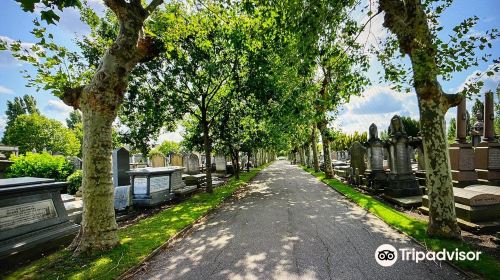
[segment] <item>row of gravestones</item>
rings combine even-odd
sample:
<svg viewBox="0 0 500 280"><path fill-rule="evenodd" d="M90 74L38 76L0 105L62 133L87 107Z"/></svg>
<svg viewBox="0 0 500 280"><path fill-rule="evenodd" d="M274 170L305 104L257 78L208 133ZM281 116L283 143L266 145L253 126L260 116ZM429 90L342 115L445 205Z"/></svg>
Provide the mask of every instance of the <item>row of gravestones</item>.
<svg viewBox="0 0 500 280"><path fill-rule="evenodd" d="M420 190L415 177L415 173L412 171L410 158L412 149L416 147L421 149L421 143L416 139L407 136L403 125L398 116L391 118L391 125L389 131L389 140L385 142L379 139L376 126L372 124L369 129L370 133L368 141L363 145L356 141L351 148L351 167L354 172L352 182L356 184L365 185L368 190L374 192L383 192L385 197L403 206L417 206L421 204L420 211L428 213L429 198L426 194L420 200ZM489 185L481 185L477 184L460 188L454 187L455 205L457 216L462 227L477 230L493 230L498 229L500 222L500 187ZM390 172L385 171L383 165L384 149L389 149L389 164ZM367 159L367 164L365 164L365 155Z"/></svg>

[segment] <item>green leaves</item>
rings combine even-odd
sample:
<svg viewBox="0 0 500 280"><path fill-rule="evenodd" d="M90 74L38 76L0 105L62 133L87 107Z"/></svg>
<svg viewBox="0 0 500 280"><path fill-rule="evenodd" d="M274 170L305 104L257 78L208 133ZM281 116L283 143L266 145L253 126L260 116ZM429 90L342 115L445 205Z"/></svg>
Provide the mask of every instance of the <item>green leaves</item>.
<svg viewBox="0 0 500 280"><path fill-rule="evenodd" d="M81 7L81 2L78 0L14 0L19 3L22 9L27 12L34 12L35 8L36 7L40 8L41 19L49 24L55 24L60 18L54 11L56 8L60 10L64 8L73 7L77 8Z"/></svg>

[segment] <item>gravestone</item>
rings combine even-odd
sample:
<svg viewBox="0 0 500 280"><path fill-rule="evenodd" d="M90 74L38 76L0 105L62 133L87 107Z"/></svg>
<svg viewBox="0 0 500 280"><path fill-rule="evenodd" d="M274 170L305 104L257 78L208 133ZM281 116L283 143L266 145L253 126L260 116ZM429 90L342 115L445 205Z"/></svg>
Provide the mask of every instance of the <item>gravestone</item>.
<svg viewBox="0 0 500 280"><path fill-rule="evenodd" d="M226 163L227 165L226 159L224 155L219 154L215 157L216 175L216 176L220 176L225 177L227 173L227 168Z"/></svg>
<svg viewBox="0 0 500 280"><path fill-rule="evenodd" d="M449 150L450 162L453 184L456 187L463 187L477 183L478 176L475 171L474 150L471 144L467 143L466 136L466 124L467 118L466 103L466 99L464 98L457 108L456 125L456 138L455 143L451 144Z"/></svg>
<svg viewBox="0 0 500 280"><path fill-rule="evenodd" d="M184 173L187 174L192 175L201 173L200 172L199 163L199 159L197 155L193 153L186 155L183 160L184 166Z"/></svg>
<svg viewBox="0 0 500 280"><path fill-rule="evenodd" d="M477 146L475 149L475 166L478 177L478 181L482 184L487 184L500 186L500 143L496 142L493 120L494 122L493 93L488 91L485 95L484 110L484 125L482 141Z"/></svg>
<svg viewBox="0 0 500 280"><path fill-rule="evenodd" d="M82 168L83 163L82 159L79 158L75 156L72 156L67 158L72 164L74 168L74 170L81 170Z"/></svg>
<svg viewBox="0 0 500 280"><path fill-rule="evenodd" d="M365 184L369 191L376 192L381 191L385 187L387 180L387 176L383 166L384 158L384 152L385 150L383 142L379 139L378 134L378 129L376 125L372 123L369 128L369 137L368 141L364 144L367 149L367 168L364 175L365 175L366 180Z"/></svg>
<svg viewBox="0 0 500 280"><path fill-rule="evenodd" d="M0 180L0 266L15 265L27 260L38 257L62 245L68 245L79 230L79 226L69 221L60 193L62 189L67 187L67 182L56 182L51 179L24 177L23 178L5 179Z"/></svg>
<svg viewBox="0 0 500 280"><path fill-rule="evenodd" d="M154 168L142 168L129 171L132 187L133 199L134 205L143 206L154 206L171 200L175 194L182 194L196 190L196 186L192 187L186 186L182 179L182 167L170 166L172 167Z"/></svg>
<svg viewBox="0 0 500 280"><path fill-rule="evenodd" d="M122 147L115 149L112 153L112 163L113 183L115 187L127 185L130 185L130 178L127 173L130 169L130 153L126 148Z"/></svg>
<svg viewBox="0 0 500 280"><path fill-rule="evenodd" d="M356 141L354 141L350 149L351 160L350 163L352 174L353 177L351 181L358 186L361 182L361 178L360 177L364 174L366 170L366 166L365 159L366 149L362 146L360 142Z"/></svg>
<svg viewBox="0 0 500 280"><path fill-rule="evenodd" d="M418 182L411 168L411 158L409 153L410 141L407 135L401 118L397 114L391 119L391 123L388 131L389 135L389 139L386 144L389 148L389 160L390 172L388 178L388 182L387 186L384 190L384 194L394 198L416 196L421 195L421 191L419 187Z"/></svg>
<svg viewBox="0 0 500 280"><path fill-rule="evenodd" d="M132 205L130 179L128 172L130 169L130 156L129 152L126 148L122 147L114 150L112 154L112 167L114 190L114 205L116 210L124 210L128 207Z"/></svg>
<svg viewBox="0 0 500 280"><path fill-rule="evenodd" d="M152 167L164 167L166 166L165 161L165 157L163 155L159 154L154 154L156 155L151 156L151 163Z"/></svg>
<svg viewBox="0 0 500 280"><path fill-rule="evenodd" d="M170 166L178 166L182 167L183 165L183 159L182 155L177 153L173 153L171 156Z"/></svg>

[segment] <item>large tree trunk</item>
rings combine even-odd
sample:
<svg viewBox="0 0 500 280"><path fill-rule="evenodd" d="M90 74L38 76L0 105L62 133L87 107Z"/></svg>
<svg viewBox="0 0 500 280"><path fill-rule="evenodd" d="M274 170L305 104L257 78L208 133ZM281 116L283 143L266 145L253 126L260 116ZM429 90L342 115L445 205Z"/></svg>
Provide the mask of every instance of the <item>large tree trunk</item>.
<svg viewBox="0 0 500 280"><path fill-rule="evenodd" d="M144 8L140 1L127 2L119 0L106 0L105 4L116 14L119 21L120 28L118 36L111 46L102 57L98 68L87 86L76 88L67 88L61 98L66 104L82 110L84 138L82 151L83 155L83 177L82 181L83 205L82 224L78 235L73 242L69 249L74 249L76 254L106 250L118 245L117 228L114 210L114 191L111 179L112 125L127 88L129 74L138 62L148 60L158 55L152 48L154 40L144 35L142 31L144 21L148 16L163 1L152 1L148 7Z"/></svg>
<svg viewBox="0 0 500 280"><path fill-rule="evenodd" d="M211 160L211 143L209 133L209 128L208 123L206 120L202 120L203 132L204 146L206 161L206 171L205 169L206 177L206 191L209 193L213 193L211 170L212 165Z"/></svg>
<svg viewBox="0 0 500 280"><path fill-rule="evenodd" d="M460 230L457 224L454 203L453 187L451 173L445 124L445 111L439 103L419 98L421 130L423 141L424 153L426 169L426 186L428 191L429 203L429 217L428 234L433 236L448 237L454 237L458 238L460 235Z"/></svg>
<svg viewBox="0 0 500 280"><path fill-rule="evenodd" d="M311 140L312 148L313 160L313 164L315 172L319 172L320 170L318 155L317 138L316 127L314 124L313 127Z"/></svg>
<svg viewBox="0 0 500 280"><path fill-rule="evenodd" d="M83 210L81 228L78 238L73 243L77 253L89 251L99 251L111 249L118 244L117 229L117 224L115 218L114 201L114 187L111 178L111 163L110 159L113 146L112 137L112 124L115 118L114 112L101 112L89 106L83 106L82 110L84 135L83 150L83 180L82 184L83 200Z"/></svg>
<svg viewBox="0 0 500 280"><path fill-rule="evenodd" d="M451 172L444 116L450 107L458 105L462 99L461 95L444 94L438 81L438 69L436 61L437 51L432 39L432 35L428 28L427 16L419 0L402 1L396 0L380 0L380 8L385 11L384 26L388 28L397 36L401 52L409 55L412 64L414 85L418 97L422 135L426 165L426 182L429 198L429 216L428 235L449 238L460 238L460 231L456 219Z"/></svg>

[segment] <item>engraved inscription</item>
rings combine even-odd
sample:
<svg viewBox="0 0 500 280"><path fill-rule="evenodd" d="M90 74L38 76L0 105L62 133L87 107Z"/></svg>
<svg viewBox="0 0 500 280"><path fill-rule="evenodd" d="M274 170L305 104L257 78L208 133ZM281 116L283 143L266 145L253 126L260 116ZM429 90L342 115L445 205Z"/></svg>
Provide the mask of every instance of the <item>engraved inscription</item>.
<svg viewBox="0 0 500 280"><path fill-rule="evenodd" d="M460 149L460 154L459 169L462 170L474 170L474 154L472 149L462 149L461 151Z"/></svg>
<svg viewBox="0 0 500 280"><path fill-rule="evenodd" d="M372 147L369 149L370 153L370 158L371 156L370 162L371 166L371 170L383 170L383 148L381 147Z"/></svg>
<svg viewBox="0 0 500 280"><path fill-rule="evenodd" d="M488 168L491 169L500 169L500 149L496 148L490 148L489 151Z"/></svg>
<svg viewBox="0 0 500 280"><path fill-rule="evenodd" d="M147 194L147 178L145 177L135 177L134 180L134 194Z"/></svg>
<svg viewBox="0 0 500 280"><path fill-rule="evenodd" d="M150 192L152 193L165 190L169 188L169 176L159 176L155 177L151 177L150 180Z"/></svg>
<svg viewBox="0 0 500 280"><path fill-rule="evenodd" d="M57 217L57 212L51 199L44 200L16 205L5 207L0 208L0 230L6 230L19 227L25 225L33 224L41 221Z"/></svg>

